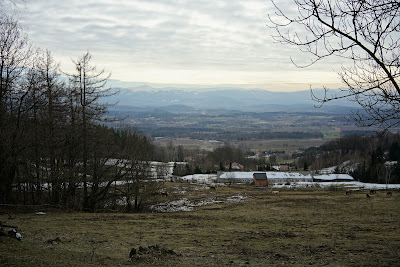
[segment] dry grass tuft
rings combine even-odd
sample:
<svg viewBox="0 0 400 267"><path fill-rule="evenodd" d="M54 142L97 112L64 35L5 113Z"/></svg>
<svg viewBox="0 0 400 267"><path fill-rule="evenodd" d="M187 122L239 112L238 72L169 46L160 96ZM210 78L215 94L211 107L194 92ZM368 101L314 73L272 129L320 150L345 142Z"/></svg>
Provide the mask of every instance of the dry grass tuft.
<svg viewBox="0 0 400 267"><path fill-rule="evenodd" d="M396 191L391 198L384 192L378 192L368 200L363 192L347 195L342 191L315 190L281 191L279 195L272 195L267 190L246 186L235 185L231 187L217 188L216 193L206 189L186 190L185 195L178 192L170 194L169 201L184 197L191 199L207 198L211 196L222 199L239 194L244 194L248 196L244 201L236 203L219 203L198 207L192 212L123 214L101 213L100 214L52 212L39 216L32 213L18 213L12 223L20 228L24 238L21 242L7 237L0 237L0 265L5 266L175 266L221 266L228 265L239 266L243 265L260 266L303 266L307 265L350 266L400 266L400 241L399 237L400 207L400 192ZM144 247L163 247L163 249L129 258L130 249ZM182 187L188 184L169 184L169 189ZM0 221L7 221L7 214L0 214ZM162 251L174 251L169 254Z"/></svg>

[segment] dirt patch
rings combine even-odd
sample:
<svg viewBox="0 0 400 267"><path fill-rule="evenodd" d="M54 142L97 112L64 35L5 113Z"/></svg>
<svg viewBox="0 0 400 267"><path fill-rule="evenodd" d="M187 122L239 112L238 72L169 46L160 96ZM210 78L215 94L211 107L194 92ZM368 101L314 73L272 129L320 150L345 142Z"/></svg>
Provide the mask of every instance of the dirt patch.
<svg viewBox="0 0 400 267"><path fill-rule="evenodd" d="M55 237L57 238L48 239L46 242L46 243L54 245L61 243L62 241L60 237Z"/></svg>
<svg viewBox="0 0 400 267"><path fill-rule="evenodd" d="M136 263L148 263L155 264L159 262L168 258L182 256L174 251L175 250L165 248L161 245L157 244L156 245L152 245L145 247L140 246L136 249L137 248L132 248L129 255L129 261Z"/></svg>

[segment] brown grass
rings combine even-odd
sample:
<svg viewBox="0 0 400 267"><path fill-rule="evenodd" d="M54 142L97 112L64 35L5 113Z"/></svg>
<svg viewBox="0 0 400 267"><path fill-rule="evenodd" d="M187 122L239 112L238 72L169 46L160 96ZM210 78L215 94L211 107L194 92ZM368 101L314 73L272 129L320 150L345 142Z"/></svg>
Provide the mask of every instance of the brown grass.
<svg viewBox="0 0 400 267"><path fill-rule="evenodd" d="M388 197L384 191L379 191L369 199L361 192L345 195L344 191L313 190L281 191L279 195L273 195L268 189L237 185L232 187L218 188L216 193L205 188L188 191L189 196L170 194L170 199L183 197L194 198L214 196L222 198L240 193L250 196L242 203L221 203L200 207L193 212L123 214L103 213L99 214L83 213L50 212L45 215L36 215L32 213L16 214L16 218L8 223L19 226L24 237L22 242L6 237L0 238L0 265L7 266L227 266L303 266L308 265L323 266L400 266L400 192L394 192L393 197ZM156 252L137 256L128 262L128 256L131 248L147 247L156 244L175 253ZM170 184L170 189L176 186L187 186L187 184ZM8 215L2 214L0 220L6 222Z"/></svg>

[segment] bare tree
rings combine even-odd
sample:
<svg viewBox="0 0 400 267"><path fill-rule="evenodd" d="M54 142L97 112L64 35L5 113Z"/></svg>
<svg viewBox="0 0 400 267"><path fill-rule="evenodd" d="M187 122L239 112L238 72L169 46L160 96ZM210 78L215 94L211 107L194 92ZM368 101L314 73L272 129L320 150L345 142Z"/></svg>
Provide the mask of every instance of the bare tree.
<svg viewBox="0 0 400 267"><path fill-rule="evenodd" d="M77 115L75 119L79 121L80 131L82 158L82 168L81 172L82 176L84 200L84 206L85 208L89 206L88 184L89 168L90 148L90 130L96 123L100 122L107 112L106 109L108 105L100 102L101 98L111 95L110 90L106 88L106 84L111 74L106 74L104 69L99 71L95 66L91 65L92 55L88 52L76 61L73 61L76 69L75 74L69 74L73 100L75 100Z"/></svg>
<svg viewBox="0 0 400 267"><path fill-rule="evenodd" d="M24 203L27 203L29 193L31 202L37 204L38 198L42 194L41 185L45 182L43 173L42 160L44 156L43 151L43 142L44 138L43 127L41 117L41 113L45 105L42 90L42 83L39 72L37 71L38 61L36 58L39 53L34 53L32 64L28 69L19 83L19 91L23 93L24 98L21 102L19 110L21 115L17 116L19 121L21 136L17 142L24 147L23 152L18 155L19 166L18 171L18 176L16 182L20 184L18 188L24 192ZM17 96L18 94L15 90L12 95Z"/></svg>
<svg viewBox="0 0 400 267"><path fill-rule="evenodd" d="M151 166L150 162L154 147L150 140L134 129L129 127L122 127L116 131L116 136L118 137L121 154L121 158L123 158L125 163L122 167L124 170L124 183L118 190L120 196L126 201L126 211L139 211L144 205L159 188L159 183L152 179L151 174Z"/></svg>
<svg viewBox="0 0 400 267"><path fill-rule="evenodd" d="M383 130L400 125L400 37L400 2L392 0L293 0L293 4L297 6L298 13L291 16L272 0L276 10L275 15L270 15L271 27L276 29L277 35L273 37L280 43L299 46L302 51L312 55L311 61L304 65L296 65L300 67L307 67L327 57L336 56L348 61L353 65L349 66L342 66L342 70L338 73L342 81L346 86L342 95L329 94L326 87L324 98L316 97L312 92L312 97L321 104L340 98L347 98L358 103L362 109L352 114L352 118L361 126L376 126Z"/></svg>
<svg viewBox="0 0 400 267"><path fill-rule="evenodd" d="M4 16L8 14L17 12L18 10L18 5L27 2L26 0L0 0L0 16Z"/></svg>
<svg viewBox="0 0 400 267"><path fill-rule="evenodd" d="M41 94L42 102L39 106L41 110L39 121L41 122L35 127L40 127L39 132L41 136L41 140L38 147L43 150L41 158L46 160L41 165L46 166L47 174L46 172L47 181L52 184L51 199L53 204L59 204L61 193L61 184L64 182L62 173L63 159L64 141L63 128L66 121L66 104L67 100L66 96L65 83L61 81L59 71L59 66L52 57L50 51L39 51L37 57L37 63L35 69L31 71L36 71L39 79L37 83Z"/></svg>
<svg viewBox="0 0 400 267"><path fill-rule="evenodd" d="M0 78L0 195L4 200L9 199L11 191L11 187L16 175L18 162L18 156L24 147L20 145L19 139L23 130L22 125L22 116L25 110L23 104L28 92L19 86L30 60L30 50L27 38L17 21L10 16L3 14L0 17L0 69L1 73Z"/></svg>

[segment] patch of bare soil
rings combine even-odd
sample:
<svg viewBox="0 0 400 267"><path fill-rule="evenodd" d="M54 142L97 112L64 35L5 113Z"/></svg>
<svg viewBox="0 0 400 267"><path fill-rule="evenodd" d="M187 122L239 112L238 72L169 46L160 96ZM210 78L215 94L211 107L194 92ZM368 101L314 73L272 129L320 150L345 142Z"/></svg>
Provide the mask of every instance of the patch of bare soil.
<svg viewBox="0 0 400 267"><path fill-rule="evenodd" d="M156 264L163 261L164 260L172 257L173 258L181 256L181 255L175 252L174 250L165 248L161 245L157 244L156 245L152 245L145 247L140 246L136 249L137 248L132 248L129 256L129 260L133 263L137 263Z"/></svg>

